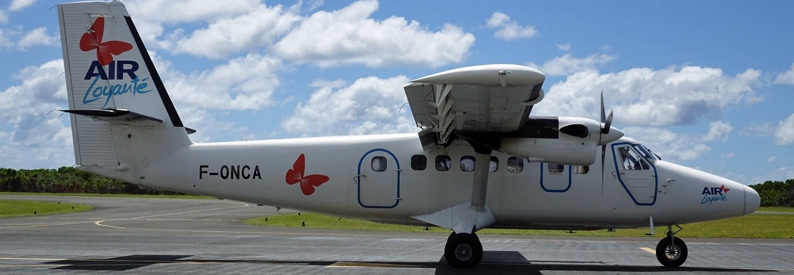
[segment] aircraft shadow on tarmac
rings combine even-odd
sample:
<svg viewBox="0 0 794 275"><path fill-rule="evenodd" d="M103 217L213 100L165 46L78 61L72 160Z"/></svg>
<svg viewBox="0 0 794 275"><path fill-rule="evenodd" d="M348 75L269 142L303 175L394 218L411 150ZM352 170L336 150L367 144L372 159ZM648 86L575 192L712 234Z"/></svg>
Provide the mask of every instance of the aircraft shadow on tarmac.
<svg viewBox="0 0 794 275"><path fill-rule="evenodd" d="M303 261L262 260L206 259L186 259L193 255L133 255L103 259L85 259L63 260L43 263L49 265L61 265L53 269L67 270L124 271L155 264L192 264L199 263L210 264L214 263L221 264L237 263L244 264L287 265L311 265L331 267L356 267L389 268L397 269L404 268L432 268L436 270L435 274L481 274L485 273L512 274L542 274L542 271L583 271L606 272L688 272L729 273L770 272L775 270L696 267L667 268L660 266L628 266L608 265L602 262L574 261L529 261L517 251L484 251L483 260L476 269L458 269L450 267L445 261L443 257L437 262L395 262Z"/></svg>

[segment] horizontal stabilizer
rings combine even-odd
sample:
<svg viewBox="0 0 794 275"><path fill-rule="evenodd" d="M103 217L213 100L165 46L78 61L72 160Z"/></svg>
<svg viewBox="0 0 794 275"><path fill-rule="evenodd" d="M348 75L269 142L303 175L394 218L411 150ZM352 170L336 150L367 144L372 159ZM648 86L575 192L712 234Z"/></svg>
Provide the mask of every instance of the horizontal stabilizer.
<svg viewBox="0 0 794 275"><path fill-rule="evenodd" d="M142 126L151 125L158 125L164 122L162 120L131 111L122 109L82 109L80 110L60 110L67 113L68 113L90 117L96 121L103 121L131 125L138 125Z"/></svg>

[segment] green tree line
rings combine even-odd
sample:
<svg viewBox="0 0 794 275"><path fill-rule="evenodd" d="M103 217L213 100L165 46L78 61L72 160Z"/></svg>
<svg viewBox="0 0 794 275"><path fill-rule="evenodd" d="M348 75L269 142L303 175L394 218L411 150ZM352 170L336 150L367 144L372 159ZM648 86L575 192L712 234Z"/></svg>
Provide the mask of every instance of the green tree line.
<svg viewBox="0 0 794 275"><path fill-rule="evenodd" d="M794 207L794 179L789 179L784 182L782 181L769 181L759 184L749 186L758 192L761 198L761 206L781 206Z"/></svg>
<svg viewBox="0 0 794 275"><path fill-rule="evenodd" d="M152 194L157 195L161 194L166 195L181 194L181 193L141 187L137 185L78 170L72 167L63 167L56 169L36 169L30 170L22 169L18 170L7 168L0 168L0 192L38 192L61 193L85 193L108 194Z"/></svg>
<svg viewBox="0 0 794 275"><path fill-rule="evenodd" d="M62 167L57 169L36 169L30 170L22 169L18 170L7 168L0 168L0 192L40 192L63 193L88 193L111 194L182 194L176 192L147 188L83 171L70 167ZM760 194L762 206L783 206L794 207L794 178L784 181L768 181L750 186Z"/></svg>

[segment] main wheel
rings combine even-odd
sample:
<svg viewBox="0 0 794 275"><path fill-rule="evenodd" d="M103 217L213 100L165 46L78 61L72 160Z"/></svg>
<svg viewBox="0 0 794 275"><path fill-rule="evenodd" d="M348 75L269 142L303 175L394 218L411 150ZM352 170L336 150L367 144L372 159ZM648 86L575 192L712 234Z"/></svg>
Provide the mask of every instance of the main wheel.
<svg viewBox="0 0 794 275"><path fill-rule="evenodd" d="M669 267L677 267L682 265L686 260L688 253L687 247L685 243L680 239L674 236L674 240L672 243L669 237L664 237L658 244L656 250L656 255L659 262L663 265Z"/></svg>
<svg viewBox="0 0 794 275"><path fill-rule="evenodd" d="M482 246L476 234L461 233L457 234L453 232L448 239L445 248L445 253L444 255L446 260L452 267L459 268L472 268L477 266L481 261L483 254Z"/></svg>

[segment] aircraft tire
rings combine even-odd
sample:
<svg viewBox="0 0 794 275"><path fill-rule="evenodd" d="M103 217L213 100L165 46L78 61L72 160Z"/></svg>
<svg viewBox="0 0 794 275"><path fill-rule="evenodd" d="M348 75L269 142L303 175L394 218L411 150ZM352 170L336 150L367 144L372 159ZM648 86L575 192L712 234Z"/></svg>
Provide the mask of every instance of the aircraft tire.
<svg viewBox="0 0 794 275"><path fill-rule="evenodd" d="M445 248L445 253L444 255L446 260L452 267L459 268L475 268L480 262L483 255L483 249L480 241L476 234L461 233L457 234L453 232L448 239Z"/></svg>
<svg viewBox="0 0 794 275"><path fill-rule="evenodd" d="M656 248L656 255L659 262L663 265L667 267L679 267L686 261L688 254L687 245L679 238L674 236L674 240L675 241L671 242L669 237L664 237L658 244Z"/></svg>

